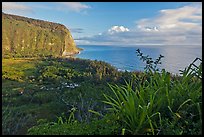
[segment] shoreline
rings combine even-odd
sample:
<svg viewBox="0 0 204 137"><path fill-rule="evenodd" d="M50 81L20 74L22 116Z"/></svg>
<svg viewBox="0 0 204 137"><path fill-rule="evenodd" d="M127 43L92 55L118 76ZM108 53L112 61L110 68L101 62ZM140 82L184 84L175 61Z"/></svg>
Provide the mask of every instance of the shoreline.
<svg viewBox="0 0 204 137"><path fill-rule="evenodd" d="M71 52L64 52L62 55L62 57L69 58L81 53L82 50L85 50L82 48L78 48L77 46L77 51Z"/></svg>

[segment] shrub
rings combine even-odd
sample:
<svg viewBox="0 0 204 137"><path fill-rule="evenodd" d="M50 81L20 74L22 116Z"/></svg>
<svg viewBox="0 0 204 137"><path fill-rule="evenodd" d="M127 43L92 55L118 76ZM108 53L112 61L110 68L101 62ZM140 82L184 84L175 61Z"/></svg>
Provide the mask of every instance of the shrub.
<svg viewBox="0 0 204 137"><path fill-rule="evenodd" d="M64 122L62 117L58 117L58 122L48 122L45 120L39 120L42 121L37 123L40 125L34 126L28 130L28 134L31 135L102 135L119 134L120 130L119 125L117 122L117 117L114 115L107 115L102 118L103 119L97 120L93 120L89 123L81 122L79 122L75 120L71 122L67 122L65 119ZM69 119L70 117L66 118Z"/></svg>

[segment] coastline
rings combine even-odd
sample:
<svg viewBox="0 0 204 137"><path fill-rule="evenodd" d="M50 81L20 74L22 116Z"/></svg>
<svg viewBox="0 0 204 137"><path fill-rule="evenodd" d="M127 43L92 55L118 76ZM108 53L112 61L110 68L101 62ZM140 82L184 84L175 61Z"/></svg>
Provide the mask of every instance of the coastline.
<svg viewBox="0 0 204 137"><path fill-rule="evenodd" d="M78 54L80 54L82 50L85 50L82 48L78 48L77 46L77 51L72 52L68 52L64 51L62 55L62 57L67 58L71 58Z"/></svg>

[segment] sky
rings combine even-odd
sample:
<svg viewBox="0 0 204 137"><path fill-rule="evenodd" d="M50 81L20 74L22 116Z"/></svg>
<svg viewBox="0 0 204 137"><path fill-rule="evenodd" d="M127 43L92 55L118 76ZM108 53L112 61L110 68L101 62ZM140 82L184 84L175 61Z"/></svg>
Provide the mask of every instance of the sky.
<svg viewBox="0 0 204 137"><path fill-rule="evenodd" d="M54 22L63 24L69 29L77 45L124 45L122 46L131 45L145 45L149 46L156 45L193 45L202 46L202 2L2 2L2 11L6 13Z"/></svg>

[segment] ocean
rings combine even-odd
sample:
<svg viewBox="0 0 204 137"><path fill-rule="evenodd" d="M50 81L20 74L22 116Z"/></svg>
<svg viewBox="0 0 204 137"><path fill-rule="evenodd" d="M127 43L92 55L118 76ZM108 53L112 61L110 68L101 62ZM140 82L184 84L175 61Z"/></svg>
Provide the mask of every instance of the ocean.
<svg viewBox="0 0 204 137"><path fill-rule="evenodd" d="M110 45L106 46L96 45L79 45L78 47L84 49L75 57L80 58L87 59L104 61L111 64L113 66L122 71L143 71L145 66L145 62L144 64L139 58L136 53L136 50L139 49L143 54L144 55L148 55L154 59L158 58L160 54L164 56L165 57L161 59L162 64L158 66L161 69L165 69L169 72L173 73L174 74L180 74L179 70L182 70L190 64L197 57L201 58L202 60L202 46L193 45L191 46L178 46L180 45L157 46L153 45L149 46L120 46L114 45L110 46Z"/></svg>

